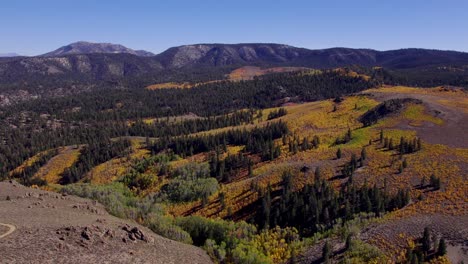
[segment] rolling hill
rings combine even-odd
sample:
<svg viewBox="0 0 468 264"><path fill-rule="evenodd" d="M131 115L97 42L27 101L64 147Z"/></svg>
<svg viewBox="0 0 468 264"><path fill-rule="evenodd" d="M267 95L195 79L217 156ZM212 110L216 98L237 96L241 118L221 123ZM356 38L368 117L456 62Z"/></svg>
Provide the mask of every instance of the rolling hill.
<svg viewBox="0 0 468 264"><path fill-rule="evenodd" d="M23 107L24 113L44 113L48 111L52 115L31 115L23 125L31 131L48 135L32 124L48 124L56 118L66 118L66 111L77 102L88 103L67 117L87 130L66 133L66 138L88 136L91 140L80 145L69 143L55 151L37 152L13 170L14 178L26 184L67 194L64 201L54 201L64 195L49 193L35 198L37 191L0 183L8 192L32 193L32 197L3 199L5 210L13 211L2 222L20 227L16 234L29 238L46 237L46 243L70 233L62 242L65 252L82 244L87 254L85 248L96 244L102 231L112 227L118 237L128 234L113 226L114 220L124 224L132 220L117 220L105 213L97 216L90 209L105 209L86 200L80 203L71 194L97 200L113 215L134 220L163 236L184 242L190 236L192 245L203 246L214 260L245 264L247 256L265 256L265 263L283 263L292 258L298 263L320 263L325 243L330 243L333 261L348 259L354 263L406 263L411 254L419 254L423 230L428 227L432 234L427 259L435 263L466 261L467 183L468 144L466 139L468 98L466 91L450 87L420 88L393 86L365 89L367 83L358 83L358 91L338 98L306 102L299 100L284 103L271 99L282 107L266 107L205 117L201 115L165 117L165 113L137 120L130 119L122 125L116 113L128 117L133 110L140 116L149 111L138 107L155 105L141 101L144 96L130 97L127 93L118 99L119 105L90 98L77 97L63 104L65 111L59 108L59 102L44 103L37 111ZM177 94L170 100L154 107L176 109L176 104L185 104L181 97L187 96L190 103L181 108L186 111L196 111L188 105L198 106L208 98L217 98L207 102L212 109L217 101L224 101L222 108L227 110L228 104L252 98L263 100L270 97L265 90L252 96L222 99L222 89L231 95L231 87L213 87L218 96L206 93L210 86L189 89L152 91L147 93ZM79 225L70 231L49 223L45 230L26 233L28 226L44 226L49 214L62 220L59 210L72 214L81 213L74 221ZM120 241L103 236L105 244L96 247L97 252L110 253L109 245L121 249L125 258L136 245L152 249L161 238L150 233L155 240L155 245L148 245L142 241L127 246ZM285 98L305 97L307 88L298 89L298 94L287 94L299 83L281 84ZM436 243L443 238L447 243L448 254L438 255ZM37 212L39 221L31 222L17 220L29 212ZM94 119L106 114L98 123L78 119L80 111L88 111L93 104L96 111L84 112L82 117ZM242 95L241 84L249 91L258 80L235 83ZM116 152L111 146L120 140L129 140L122 150ZM14 248L20 240L13 233L7 237ZM62 180L74 172L82 175L71 182ZM107 219L105 223L87 224L96 217ZM264 220L281 227L261 228ZM9 145L35 145L37 141L18 144L18 139ZM110 133L117 128L129 130L119 135ZM91 232L93 239L89 241L79 237ZM276 155L270 156L269 147L277 148ZM268 144L262 143L261 136L265 131ZM107 121L92 134L92 127ZM267 77L280 83L280 75ZM142 257L157 253L142 251ZM77 208L66 207L66 202L72 206L86 204ZM88 163L96 154L98 162ZM276 130L285 124L288 131ZM114 139L97 143L108 136ZM223 243L231 243L231 248L224 248ZM363 122L370 116L375 117L369 122ZM157 102L161 99L150 99L146 102ZM146 234L151 231L139 226ZM323 80L316 86L326 86ZM11 110L9 120L16 115ZM196 249L186 246L190 253ZM237 105L238 109L247 109L242 105ZM172 246L182 246L172 241ZM260 87L272 87L266 83Z"/></svg>

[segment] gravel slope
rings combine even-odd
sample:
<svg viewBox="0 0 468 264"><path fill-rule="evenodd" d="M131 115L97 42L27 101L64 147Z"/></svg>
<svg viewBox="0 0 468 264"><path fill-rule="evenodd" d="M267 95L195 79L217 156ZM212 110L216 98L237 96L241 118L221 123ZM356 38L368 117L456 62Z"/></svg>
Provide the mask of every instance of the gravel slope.
<svg viewBox="0 0 468 264"><path fill-rule="evenodd" d="M102 205L90 200L33 189L25 187L15 182L0 182L0 223L11 224L17 228L14 232L5 237L0 239L0 252L2 252L0 263L213 263L202 249L167 239L155 234L148 229L133 222L117 218L108 214ZM5 232L6 228L1 228L1 235Z"/></svg>

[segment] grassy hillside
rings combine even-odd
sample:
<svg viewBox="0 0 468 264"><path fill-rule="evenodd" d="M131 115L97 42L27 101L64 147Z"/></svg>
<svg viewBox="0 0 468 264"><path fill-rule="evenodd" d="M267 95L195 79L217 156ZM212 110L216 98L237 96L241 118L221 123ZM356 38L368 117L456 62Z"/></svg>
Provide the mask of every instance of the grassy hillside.
<svg viewBox="0 0 468 264"><path fill-rule="evenodd" d="M438 236L455 243L466 238L465 232L457 233L448 223L455 221L457 225L466 226L468 205L466 198L468 191L467 177L468 149L466 132L468 117L468 95L463 90L440 87L428 89L391 86L365 91L346 97L306 103L292 103L255 112L249 122L174 137L175 143L157 154L152 146L161 138L129 137L132 143L125 155L117 156L95 166L76 184L67 185L64 190L89 197L93 191L78 191L86 183L91 188L123 188L133 202L125 202L125 208L139 208L136 201L149 201L160 208L157 215L139 211L132 213L120 211L118 201L106 200L105 204L116 214L135 219L163 235L186 242L187 235L195 245L203 246L214 259L236 263L246 261L246 256L258 256L252 263L278 263L293 259L298 262L320 261L321 250L327 240L334 244L331 255L336 261L346 258L356 262L406 262L409 250L415 250L423 229L426 225ZM398 198L407 192L409 202L401 208L384 211L371 209L358 209L347 221L340 218L327 220L310 233L292 224L262 229L256 220L266 198L271 199L272 208L285 199L285 193L301 194L307 186L315 186L321 182L338 193L350 188L369 188ZM253 131L259 128L266 128L280 120L286 124L288 132L269 142L278 154L267 160L262 152L249 151L247 144L233 144L218 142L215 148L200 152L194 150L178 153L177 140L223 135L232 131ZM77 160L81 149L70 147L63 148L33 175L47 182L42 188L58 187L60 174ZM366 127L360 121L360 117L381 104L405 98L413 99ZM12 172L16 173L33 165L36 158L32 157ZM223 171L220 179L216 165L215 160L222 161ZM427 258L433 261L444 261L445 256L440 258L431 253ZM280 244L270 247L259 246L264 240ZM231 241L228 236L240 233L239 240ZM353 245L345 249L348 234ZM277 118L274 114L280 109L285 113ZM208 237L201 237L199 232L209 232ZM96 199L108 199L98 195ZM344 204L338 210L345 210ZM232 243L230 249L225 243ZM158 226L154 221L162 221Z"/></svg>

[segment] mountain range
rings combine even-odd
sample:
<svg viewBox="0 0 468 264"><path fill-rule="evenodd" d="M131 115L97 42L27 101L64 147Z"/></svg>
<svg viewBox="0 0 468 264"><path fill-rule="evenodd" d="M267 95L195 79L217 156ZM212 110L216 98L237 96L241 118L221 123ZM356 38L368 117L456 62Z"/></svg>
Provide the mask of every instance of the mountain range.
<svg viewBox="0 0 468 264"><path fill-rule="evenodd" d="M114 86L123 86L133 83L137 86L169 81L195 81L221 79L232 70L244 66L274 67L283 66L291 66L323 69L358 65L362 67L382 67L386 69L405 73L417 71L429 75L436 70L439 76L458 74L465 81L468 74L468 53L463 52L420 49L406 49L383 51L368 49L336 48L313 50L280 44L260 43L232 44L199 44L174 47L156 55L146 51L136 51L117 44L84 42L80 41L62 47L54 51L35 57L16 57L0 58L0 91L22 88L28 90L58 89L68 89L72 86L79 87L100 86L104 84ZM80 91L85 88L75 88Z"/></svg>

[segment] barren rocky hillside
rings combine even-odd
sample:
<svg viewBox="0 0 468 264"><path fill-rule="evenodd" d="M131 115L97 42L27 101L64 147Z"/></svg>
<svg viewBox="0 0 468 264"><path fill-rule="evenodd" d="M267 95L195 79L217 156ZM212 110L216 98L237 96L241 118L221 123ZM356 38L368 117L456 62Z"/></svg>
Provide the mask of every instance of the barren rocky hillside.
<svg viewBox="0 0 468 264"><path fill-rule="evenodd" d="M1 254L0 263L211 263L210 257L201 249L164 238L155 234L148 229L133 222L119 219L108 214L102 206L94 201L25 187L14 182L0 182L0 250Z"/></svg>

